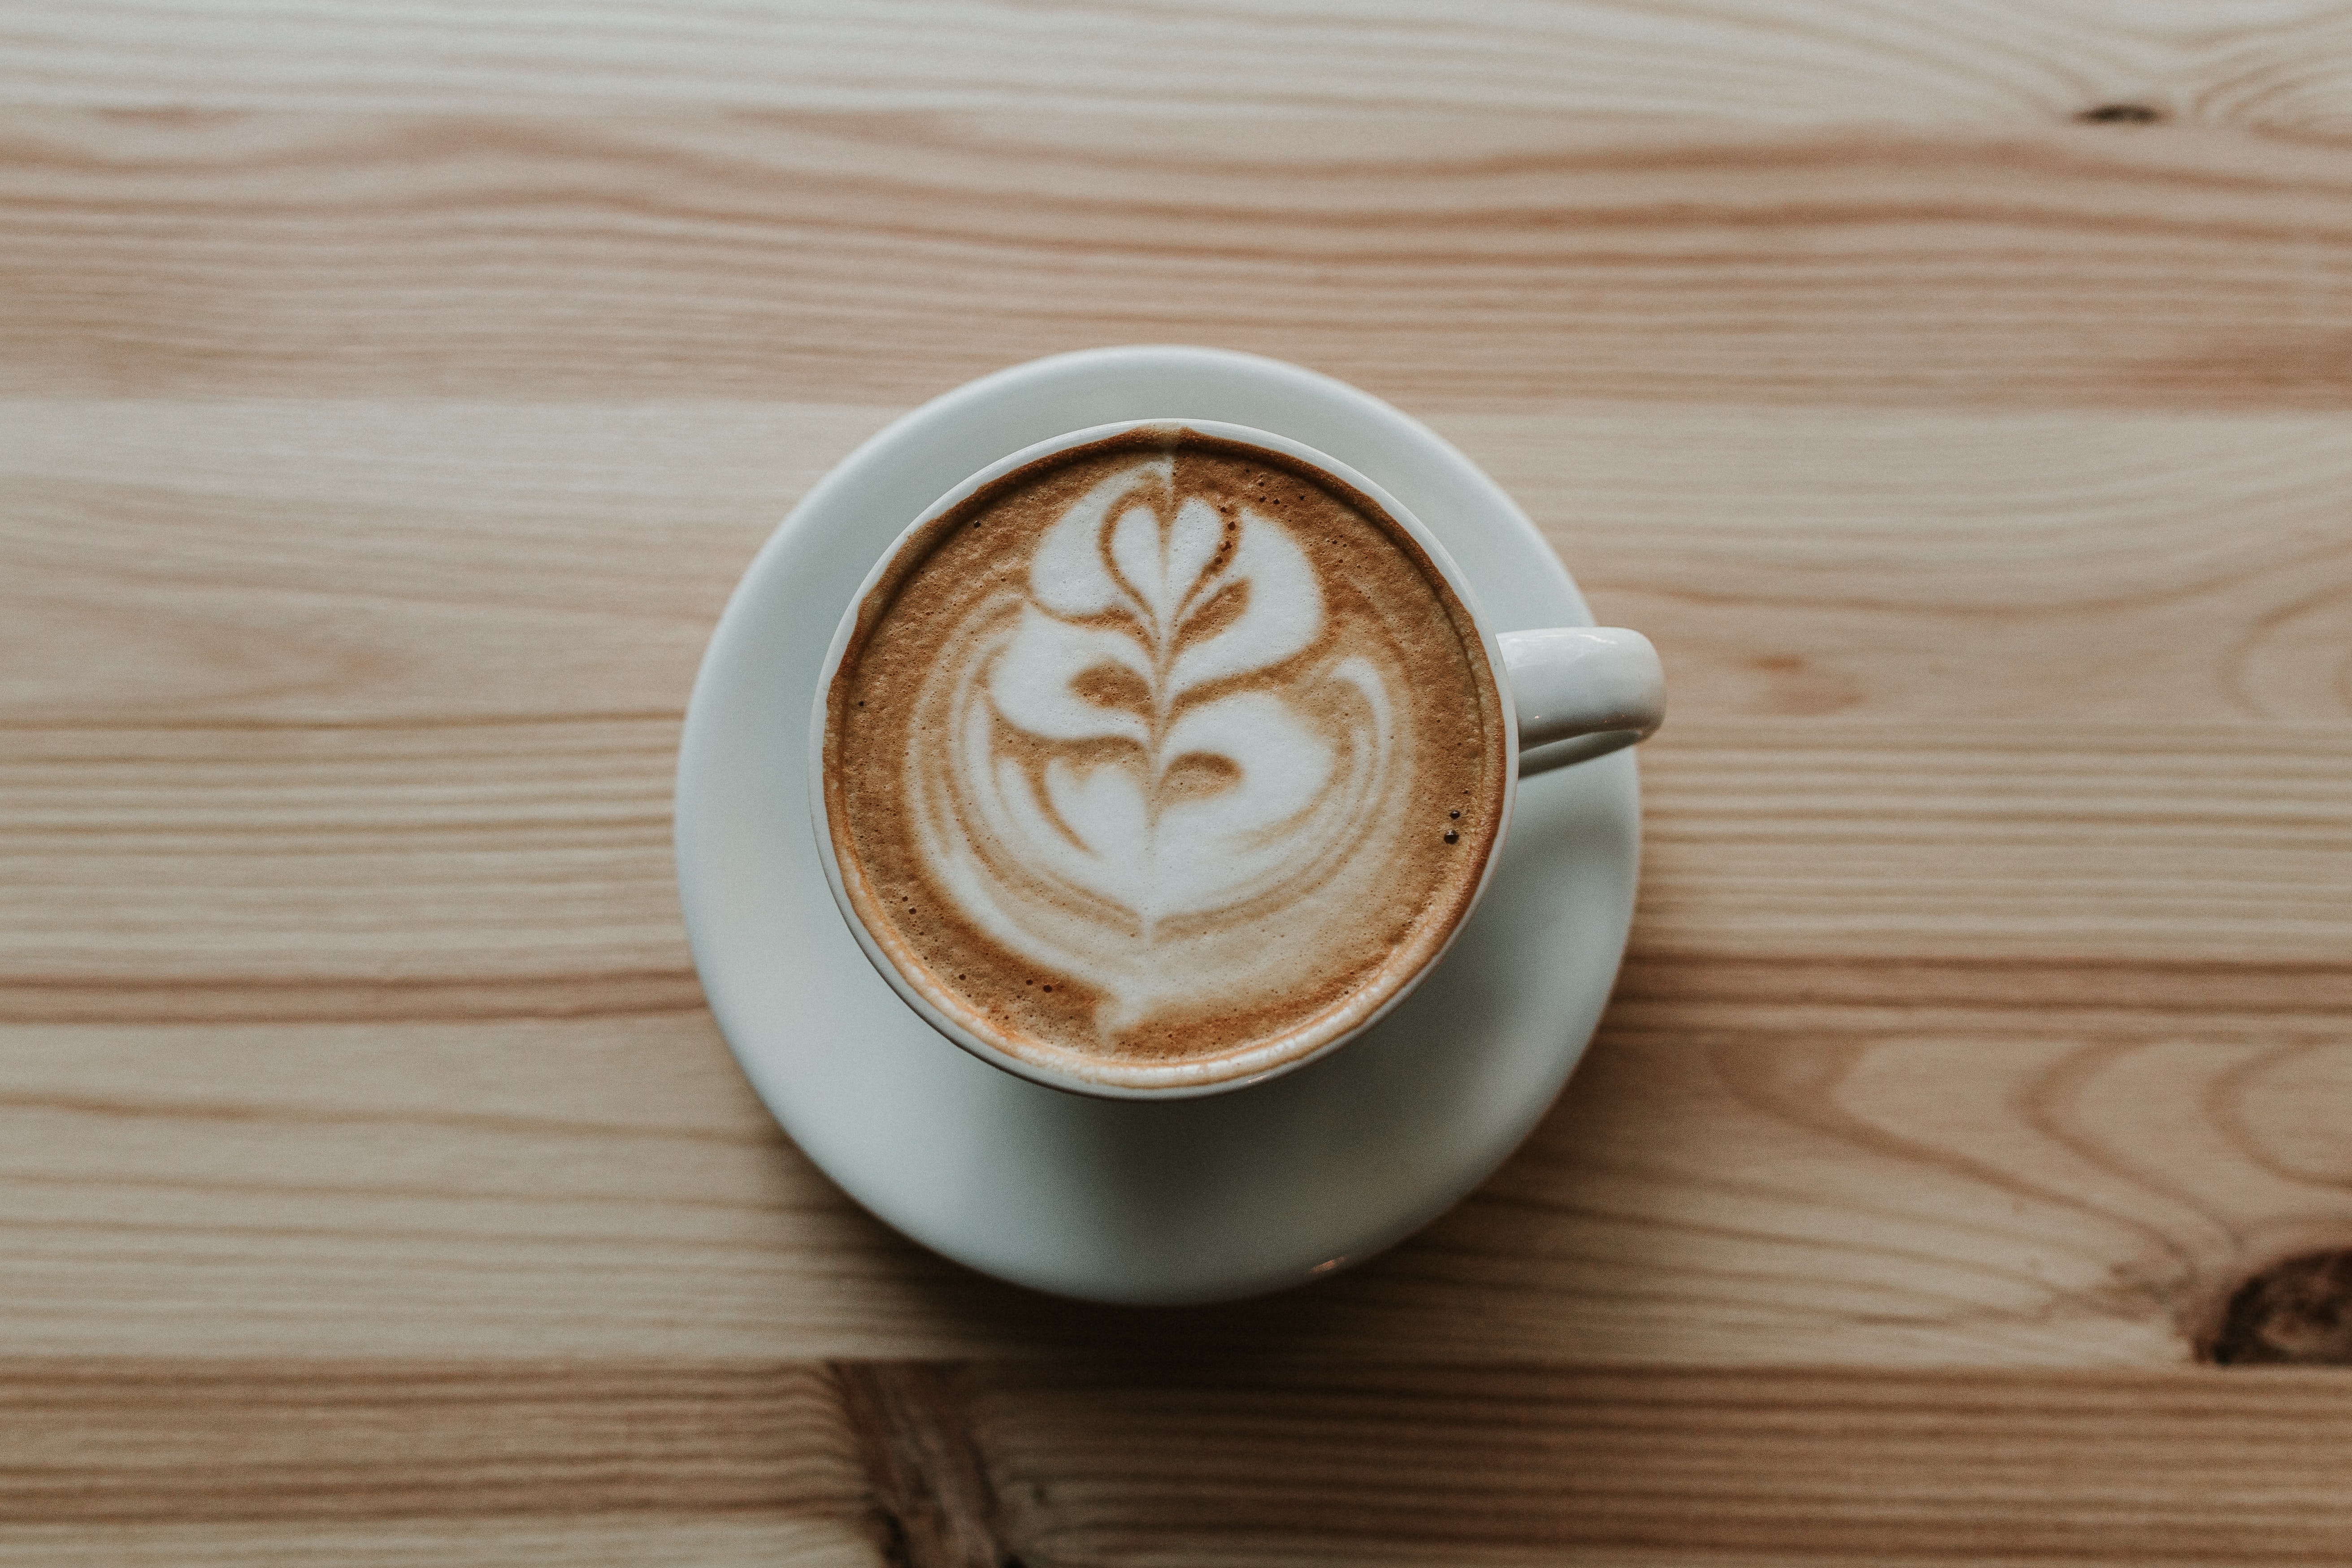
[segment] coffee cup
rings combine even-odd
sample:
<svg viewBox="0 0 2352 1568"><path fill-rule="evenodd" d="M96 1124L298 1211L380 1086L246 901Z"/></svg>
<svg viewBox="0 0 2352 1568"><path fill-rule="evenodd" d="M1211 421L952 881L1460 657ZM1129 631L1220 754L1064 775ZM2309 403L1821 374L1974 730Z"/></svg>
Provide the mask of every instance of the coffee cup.
<svg viewBox="0 0 2352 1568"><path fill-rule="evenodd" d="M898 996L947 1038L991 1065L1055 1089L1113 1099L1181 1099L1244 1088L1319 1059L1370 1029L1421 982L1458 936L1500 858L1520 777L1601 756L1647 736L1663 718L1663 678L1654 650L1637 632L1585 626L1497 633L1436 533L1393 496L1344 463L1276 433L1217 421L1163 419L1078 429L1012 453L959 483L910 522L865 579L831 640L811 715L810 798L819 859L852 936Z"/></svg>

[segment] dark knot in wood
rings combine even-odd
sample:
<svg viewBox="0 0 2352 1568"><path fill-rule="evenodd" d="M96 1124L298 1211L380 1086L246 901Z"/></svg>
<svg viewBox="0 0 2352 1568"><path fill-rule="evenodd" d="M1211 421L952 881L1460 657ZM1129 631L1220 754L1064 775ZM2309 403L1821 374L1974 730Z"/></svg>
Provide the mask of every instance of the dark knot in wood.
<svg viewBox="0 0 2352 1568"><path fill-rule="evenodd" d="M2352 1247L2295 1254L2254 1273L2231 1292L2217 1321L2199 1338L2196 1347L2199 1360L2219 1365L2282 1364L2352 1365Z"/></svg>
<svg viewBox="0 0 2352 1568"><path fill-rule="evenodd" d="M2148 105L2126 102L2118 102L2096 106L2081 111L2075 117L2080 122L2107 124L2148 124L2161 122L2167 117L2161 110Z"/></svg>
<svg viewBox="0 0 2352 1568"><path fill-rule="evenodd" d="M1023 1560L1003 1541L996 1490L967 1424L964 1403L950 1370L926 1363L900 1362L839 1362L828 1368L869 1482L877 1547L892 1568L1024 1568Z"/></svg>

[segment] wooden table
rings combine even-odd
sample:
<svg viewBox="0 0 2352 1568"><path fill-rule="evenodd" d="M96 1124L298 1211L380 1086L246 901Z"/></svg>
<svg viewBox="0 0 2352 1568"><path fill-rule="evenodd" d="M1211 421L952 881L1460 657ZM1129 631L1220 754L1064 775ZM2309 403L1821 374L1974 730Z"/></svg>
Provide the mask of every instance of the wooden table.
<svg viewBox="0 0 2352 1568"><path fill-rule="evenodd" d="M15 0L0 31L0 1563L2326 1563L2352 1559L2352 5L1821 0L1250 5L909 0L860 6L597 0L560 6ZM1334 372L1430 420L1523 500L1609 620L1648 629L1667 658L1675 713L1647 754L1643 896L1617 1000L1584 1067L1528 1146L1456 1213L1370 1267L1290 1295L1214 1311L1089 1310L972 1278L866 1218L778 1135L704 1012L676 913L667 811L679 716L704 639L751 552L814 476L898 412L977 373L1058 349L1133 340L1240 346Z"/></svg>

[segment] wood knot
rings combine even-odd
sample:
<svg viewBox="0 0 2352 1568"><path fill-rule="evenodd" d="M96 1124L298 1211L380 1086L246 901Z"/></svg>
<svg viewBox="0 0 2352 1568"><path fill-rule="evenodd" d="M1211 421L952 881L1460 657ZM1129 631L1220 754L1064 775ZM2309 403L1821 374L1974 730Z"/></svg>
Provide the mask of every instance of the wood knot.
<svg viewBox="0 0 2352 1568"><path fill-rule="evenodd" d="M961 1380L953 1369L920 1363L847 1361L829 1363L831 1378L869 1482L874 1545L890 1568L1025 1568L1021 1557L1003 1538L1003 1521L992 1476L967 1420Z"/></svg>
<svg viewBox="0 0 2352 1568"><path fill-rule="evenodd" d="M2352 1365L2352 1248L2343 1247L2296 1254L2251 1275L2230 1294L2216 1321L2198 1337L2195 1348L2199 1361L2219 1365L2287 1364Z"/></svg>
<svg viewBox="0 0 2352 1568"><path fill-rule="evenodd" d="M2096 106L2079 112L2074 118L2080 122L2102 124L2148 124L2161 122L2166 117L2164 111L2152 106L2138 103L2118 102Z"/></svg>

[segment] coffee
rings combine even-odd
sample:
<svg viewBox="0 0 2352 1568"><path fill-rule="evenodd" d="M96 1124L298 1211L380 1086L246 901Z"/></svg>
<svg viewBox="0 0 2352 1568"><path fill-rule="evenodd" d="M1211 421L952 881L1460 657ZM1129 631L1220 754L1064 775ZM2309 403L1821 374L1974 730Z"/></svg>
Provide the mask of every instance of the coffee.
<svg viewBox="0 0 2352 1568"><path fill-rule="evenodd" d="M1360 1026L1427 964L1473 903L1501 825L1509 765L1503 700L1471 614L1416 541L1366 494L1289 455L1175 426L1155 425L1045 456L982 487L906 539L861 605L825 700L823 782L826 825L851 907L898 973L950 1019L1015 1058L1095 1084L1145 1088L1222 1081L1294 1059Z"/></svg>

